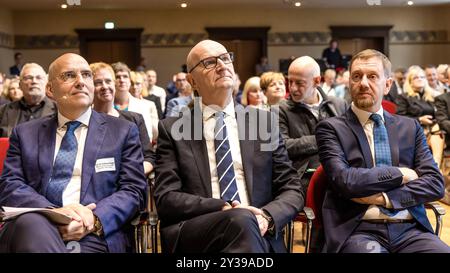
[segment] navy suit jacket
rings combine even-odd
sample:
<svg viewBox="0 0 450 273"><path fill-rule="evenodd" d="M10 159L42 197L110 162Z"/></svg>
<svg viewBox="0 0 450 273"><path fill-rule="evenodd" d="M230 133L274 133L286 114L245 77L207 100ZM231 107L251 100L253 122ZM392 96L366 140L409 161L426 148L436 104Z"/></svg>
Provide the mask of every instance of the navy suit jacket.
<svg viewBox="0 0 450 273"><path fill-rule="evenodd" d="M80 202L83 206L92 203L96 203L95 213L101 221L110 252L124 252L129 245L129 236L126 232L130 221L141 210L145 208L146 190L147 185L143 168L143 158L137 126L127 121L92 111L83 156ZM10 145L4 165L4 169L0 181L0 206L25 207L56 207L44 197L52 172L57 125L57 117L54 115L21 124L15 127L10 138ZM114 158L115 164L115 171L95 172L96 160L103 158Z"/></svg>
<svg viewBox="0 0 450 273"><path fill-rule="evenodd" d="M350 200L352 198L366 197L381 192L385 192L392 203L394 209L407 209L420 225L431 232L433 230L427 218L423 204L432 201L442 198L444 193L444 183L442 175L433 159L421 126L417 121L410 118L390 114L384 111L385 124L388 133L393 167L374 167L370 149L364 130L354 112L349 108L345 115L324 120L317 127L316 134L320 159L329 181L322 209L325 238L324 252L339 252L343 244L357 226L369 205L359 204ZM415 170L419 178L402 186L402 175L398 167L405 167Z"/></svg>
<svg viewBox="0 0 450 273"><path fill-rule="evenodd" d="M188 125L194 128L194 123L202 127L202 117L201 110L197 109L193 115L194 110L183 112L183 117L171 117L160 121L157 150L156 187L155 194L157 210L161 220L161 235L163 246L169 252L175 251L182 226L185 220L208 213L220 211L225 204L224 200L212 198L212 190L208 155L206 143L202 130L199 132L189 131ZM239 134L247 134L240 141L240 147L245 178L249 199L249 205L266 210L273 218L277 235L273 237L266 236L275 252L286 252L282 237L280 234L284 227L304 206L303 190L299 178L288 157L284 142L278 132L273 132L279 139L272 139L272 150L262 151L261 145L271 142L263 140L259 131L256 139L249 138L249 115L248 111L243 122L238 122L238 128ZM268 122L266 129L271 129L270 122L277 129L278 122L269 118L269 112L251 108L252 116L256 116ZM187 139L177 140L175 133L183 121L180 131L191 132ZM259 128L255 119L254 128Z"/></svg>

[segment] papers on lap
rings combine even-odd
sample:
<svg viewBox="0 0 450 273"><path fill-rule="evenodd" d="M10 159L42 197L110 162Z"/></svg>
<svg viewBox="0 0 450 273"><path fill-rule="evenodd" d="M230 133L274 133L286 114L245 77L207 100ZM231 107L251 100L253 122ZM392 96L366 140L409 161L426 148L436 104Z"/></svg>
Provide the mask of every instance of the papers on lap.
<svg viewBox="0 0 450 273"><path fill-rule="evenodd" d="M71 217L61 213L55 211L51 209L41 208L27 208L5 207L0 207L4 210L0 212L0 221L6 221L14 219L19 216L23 214L32 212L41 214L48 218L48 219L56 224L61 224L65 225L70 223L72 219Z"/></svg>

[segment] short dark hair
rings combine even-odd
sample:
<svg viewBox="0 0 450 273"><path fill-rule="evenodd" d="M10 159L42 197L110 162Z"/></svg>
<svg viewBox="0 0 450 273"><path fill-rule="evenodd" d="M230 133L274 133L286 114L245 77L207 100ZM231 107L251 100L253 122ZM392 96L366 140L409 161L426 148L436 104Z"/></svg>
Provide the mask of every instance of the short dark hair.
<svg viewBox="0 0 450 273"><path fill-rule="evenodd" d="M14 59L17 59L19 57L17 56L22 56L22 53L18 52L14 54Z"/></svg>
<svg viewBox="0 0 450 273"><path fill-rule="evenodd" d="M350 62L349 69L350 73L353 64L355 60L360 59L366 60L375 57L381 60L382 62L384 73L386 77L390 77L391 71L391 63L389 59L382 53L376 50L372 49L366 49L354 55Z"/></svg>

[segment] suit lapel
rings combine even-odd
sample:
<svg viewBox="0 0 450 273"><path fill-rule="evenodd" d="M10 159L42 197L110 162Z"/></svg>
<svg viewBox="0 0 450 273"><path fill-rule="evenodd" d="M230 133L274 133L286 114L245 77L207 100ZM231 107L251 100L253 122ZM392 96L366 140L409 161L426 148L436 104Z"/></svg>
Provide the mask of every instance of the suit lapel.
<svg viewBox="0 0 450 273"><path fill-rule="evenodd" d="M38 135L38 163L41 182L41 186L42 194L45 194L52 172L54 155L55 151L56 134L57 126L57 115L45 120L42 124L39 130Z"/></svg>
<svg viewBox="0 0 450 273"><path fill-rule="evenodd" d="M369 144L363 128L357 117L349 107L349 109L345 114L347 117L347 121L346 121L358 140L366 165L367 168L371 168L374 166L372 158Z"/></svg>
<svg viewBox="0 0 450 273"><path fill-rule="evenodd" d="M238 131L240 146L241 156L242 160L243 168L249 201L249 204L252 204L253 188L253 165L254 145L255 141L249 139L248 135L249 131L249 115L246 111L245 118L245 122L241 122L239 119L239 115L236 115L236 119L238 126ZM241 135L243 131L247 135Z"/></svg>
<svg viewBox="0 0 450 273"><path fill-rule="evenodd" d="M389 141L391 153L392 162L393 166L399 166L399 153L398 138L396 125L394 117L390 114L388 112L384 111L384 113L385 123L389 139Z"/></svg>
<svg viewBox="0 0 450 273"><path fill-rule="evenodd" d="M86 193L93 174L98 153L102 146L106 131L106 121L101 115L94 111L92 111L87 134L83 153L81 185L80 200L81 204Z"/></svg>
<svg viewBox="0 0 450 273"><path fill-rule="evenodd" d="M187 142L189 142L190 146L199 175L201 179L202 185L206 194L206 197L212 197L212 190L210 168L207 148L206 141L203 134L203 122L202 111L198 108L195 112L193 108L190 113L191 136L191 140ZM201 124L202 128L201 131L201 135L197 136L195 134L195 124ZM199 107L198 105L194 107Z"/></svg>

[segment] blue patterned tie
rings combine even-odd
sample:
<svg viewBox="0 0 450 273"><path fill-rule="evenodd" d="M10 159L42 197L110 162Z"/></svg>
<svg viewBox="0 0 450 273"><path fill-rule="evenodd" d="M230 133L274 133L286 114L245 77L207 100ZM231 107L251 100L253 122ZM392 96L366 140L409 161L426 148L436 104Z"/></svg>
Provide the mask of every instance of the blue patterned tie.
<svg viewBox="0 0 450 273"><path fill-rule="evenodd" d="M61 145L56 157L53 168L53 172L47 189L46 196L48 200L58 206L62 206L62 198L63 192L72 177L75 162L78 148L78 144L74 132L81 124L79 121L71 121L66 123L67 129L66 133L62 140Z"/></svg>
<svg viewBox="0 0 450 273"><path fill-rule="evenodd" d="M226 126L224 122L225 112L216 112L216 124L214 132L215 135L214 140L215 148L215 152L217 167L217 173L219 180L220 189L221 195L221 199L230 202L236 200L240 202L240 200L236 180L236 178L233 165L233 161L230 147L228 137Z"/></svg>
<svg viewBox="0 0 450 273"><path fill-rule="evenodd" d="M375 164L377 167L386 166L392 166L391 152L390 149L389 140L386 128L383 121L381 116L377 114L372 114L370 119L374 121L373 134L374 141L375 159ZM378 206L381 212L391 217L396 215L397 211L385 208L381 206Z"/></svg>

